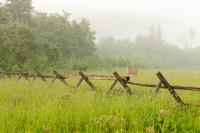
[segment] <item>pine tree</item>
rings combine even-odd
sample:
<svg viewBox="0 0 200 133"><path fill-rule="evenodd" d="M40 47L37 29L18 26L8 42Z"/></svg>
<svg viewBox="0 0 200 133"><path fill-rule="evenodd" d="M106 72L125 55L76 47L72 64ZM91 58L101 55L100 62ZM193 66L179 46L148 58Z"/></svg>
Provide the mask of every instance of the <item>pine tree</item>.
<svg viewBox="0 0 200 133"><path fill-rule="evenodd" d="M11 15L13 21L18 22L22 24L28 23L30 21L31 17L31 12L33 8L32 4L32 0L6 0L6 4L5 5L7 10Z"/></svg>

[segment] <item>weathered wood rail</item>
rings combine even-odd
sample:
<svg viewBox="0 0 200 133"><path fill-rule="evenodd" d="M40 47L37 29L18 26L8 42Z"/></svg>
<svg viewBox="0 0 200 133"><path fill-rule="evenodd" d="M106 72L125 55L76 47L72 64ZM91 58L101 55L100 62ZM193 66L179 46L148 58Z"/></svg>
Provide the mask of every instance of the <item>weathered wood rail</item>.
<svg viewBox="0 0 200 133"><path fill-rule="evenodd" d="M79 74L60 74L56 71L54 69L53 74L55 75L44 75L40 73L36 68L35 70L36 74L31 74L20 72L6 72L5 70L1 71L0 72L0 73L4 73L3 74L0 79L4 77L6 75L10 78L11 78L10 74L20 75L18 79L15 81L19 81L23 76L27 81L28 79L28 77L33 77L32 83L37 77L38 77L42 79L45 83L46 82L46 78L51 78L53 79L49 85L50 86L54 83L56 79L59 79L64 85L69 87L72 88L78 88L82 82L84 80L92 89L96 90L96 88L92 83L90 80L90 79L95 80L114 80L114 84L112 84L111 89L110 87L109 92L114 91L116 90L112 90L113 88L116 84L119 81L125 89L128 89L127 93L131 94L132 91L128 87L126 83L127 82L131 79L130 78L129 76L118 76L120 75L116 72L112 74L114 74L114 76L96 75L88 75L82 74L84 73L80 71ZM69 78L80 79L78 83L75 87L70 86L65 80L65 79Z"/></svg>
<svg viewBox="0 0 200 133"><path fill-rule="evenodd" d="M90 79L99 80L115 80L118 79L114 76L97 75L96 75L84 75ZM70 78L79 79L82 77L78 74L60 74L61 77L67 79L65 78ZM128 76L121 76L123 80L128 81L130 80L130 77ZM21 75L21 72L6 72L9 74ZM37 74L29 73L31 74L27 73L27 77L33 77L37 76ZM42 75L46 78L54 78L57 76L51 75ZM0 73L5 73L2 71L0 71Z"/></svg>
<svg viewBox="0 0 200 133"><path fill-rule="evenodd" d="M159 85L152 84L148 84L140 83L130 82L130 77L128 76L121 76L116 72L113 73L114 76L96 75L87 75L83 74L80 70L79 74L60 74L56 71L54 69L53 74L55 75L44 75L40 73L36 68L35 70L36 74L31 74L20 72L7 72L4 70L0 71L1 74L0 79L4 77L5 75L11 78L11 74L20 75L20 76L17 80L17 81L23 77L27 80L28 80L28 77L33 77L33 81L38 77L42 79L45 83L46 82L46 78L51 78L53 79L50 84L49 86L51 86L57 78L58 79L66 86L70 86L72 88L78 88L82 82L84 80L92 89L96 90L96 88L92 83L90 80L90 79L95 80L114 80L114 82L109 89L107 93L108 94L112 93L110 92L113 91L118 91L116 90L112 90L116 84L119 82L127 92L128 94L132 94L133 92L129 87L127 84L135 85L139 86L150 87L156 87L155 96L153 97L156 97L156 95L160 89L161 88L167 89L177 102L178 103L181 105L186 105L200 107L200 104L186 103L185 104L174 90L177 89L181 90L200 91L200 87L186 86L171 86L161 73L159 72L156 74L158 78L161 81L157 84ZM68 78L80 79L76 87L72 87L64 80Z"/></svg>
<svg viewBox="0 0 200 133"><path fill-rule="evenodd" d="M186 86L182 86L172 85L171 87L174 89L186 90L195 91L200 91L200 87ZM137 85L138 86L151 87L155 87L159 86L155 84L150 84L138 83L127 81L129 82L125 82L128 84ZM169 88L164 85L163 85L159 88L163 88L166 89Z"/></svg>

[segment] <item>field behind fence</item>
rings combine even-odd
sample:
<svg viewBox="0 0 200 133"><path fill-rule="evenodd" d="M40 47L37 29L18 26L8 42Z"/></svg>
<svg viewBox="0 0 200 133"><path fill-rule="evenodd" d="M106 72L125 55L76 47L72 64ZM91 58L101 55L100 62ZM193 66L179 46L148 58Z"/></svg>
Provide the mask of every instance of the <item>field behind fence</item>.
<svg viewBox="0 0 200 133"><path fill-rule="evenodd" d="M173 71L167 71L161 70L162 74L179 97L179 99L170 92L168 88L163 84L160 89L156 91L160 84L160 80L156 74L156 71L144 70L140 70L138 75L128 75L124 72L117 69L117 72L111 73L109 71L104 73L100 72L83 72L76 74L63 74L55 71L51 74L45 74L38 71L41 75L36 72L31 74L17 72L11 73L13 72L6 72L11 75L11 80L5 71L1 73L0 86L0 110L0 132L84 132L162 132L200 132L200 110L195 106L183 106L186 102L200 104L200 98L198 89L200 76L200 72L191 72L185 71L181 72ZM187 89L192 88L192 91L179 89L174 85L184 85ZM86 79L92 83L93 87L92 87L83 79L82 79L85 74ZM58 74L62 77L69 76L62 79L67 83L64 83L59 79ZM45 78L45 81L40 78L42 74ZM26 78L23 74L32 76ZM196 86L198 87L186 87L188 86ZM118 80L122 79L121 84ZM127 91L129 87L131 91ZM109 77L109 80L104 79ZM177 102L181 99L180 103Z"/></svg>
<svg viewBox="0 0 200 133"><path fill-rule="evenodd" d="M0 73L2 73L0 79L6 76L10 78L12 78L11 74L20 75L16 81L16 82L20 80L23 76L23 78L30 81L29 77L33 77L32 83L37 77L39 78L45 82L47 82L46 78L52 78L52 80L49 84L49 87L54 83L56 79L60 80L64 85L71 88L75 90L80 86L83 81L84 81L94 90L101 92L101 90L97 90L96 88L90 80L114 80L114 81L110 88L108 89L107 94L109 94L113 91L120 91L124 92L123 90L119 90L113 89L115 85L119 82L129 95L133 94L135 90L131 90L129 86L127 84L139 86L152 87L156 87L154 98L157 94L161 87L162 88L168 89L168 90L171 95L176 101L178 103L181 105L186 105L200 107L200 104L186 103L182 101L182 100L175 91L175 89L183 90L196 91L200 91L200 87L186 86L171 86L169 82L167 80L162 74L161 72L157 72L156 74L157 78L158 76L159 82L156 86L156 84L148 84L140 83L130 82L130 77L128 76L120 76L116 71L112 74L115 76L96 75L86 75L82 72L80 70L79 74L59 74L55 69L53 72L54 75L44 75L41 73L36 69L35 70L35 74L31 74L22 72L8 72L4 70L1 70ZM67 78L80 79L76 86L70 86L66 81ZM153 95L152 98L153 100Z"/></svg>

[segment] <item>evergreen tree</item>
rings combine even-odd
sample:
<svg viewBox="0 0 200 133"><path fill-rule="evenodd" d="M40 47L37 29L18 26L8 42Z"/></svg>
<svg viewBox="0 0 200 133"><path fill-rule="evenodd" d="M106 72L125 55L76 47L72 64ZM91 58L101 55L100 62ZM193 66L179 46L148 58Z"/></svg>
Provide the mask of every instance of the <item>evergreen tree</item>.
<svg viewBox="0 0 200 133"><path fill-rule="evenodd" d="M6 12L5 7L6 6L2 6L4 5L0 2L0 24L7 24L9 20L9 13Z"/></svg>
<svg viewBox="0 0 200 133"><path fill-rule="evenodd" d="M12 20L16 22L18 22L22 24L29 23L31 18L31 12L33 8L32 4L32 0L6 0L6 4L5 5L7 10L11 15Z"/></svg>

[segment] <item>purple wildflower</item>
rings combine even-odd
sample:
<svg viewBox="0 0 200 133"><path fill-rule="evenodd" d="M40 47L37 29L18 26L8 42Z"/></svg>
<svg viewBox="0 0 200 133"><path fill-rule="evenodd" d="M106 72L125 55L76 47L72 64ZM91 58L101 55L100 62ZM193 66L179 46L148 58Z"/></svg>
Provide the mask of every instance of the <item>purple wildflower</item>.
<svg viewBox="0 0 200 133"><path fill-rule="evenodd" d="M49 131L50 129L50 127L47 127L43 126L43 128L45 131Z"/></svg>
<svg viewBox="0 0 200 133"><path fill-rule="evenodd" d="M72 95L73 94L67 93L61 93L59 94L61 98L66 99L70 98Z"/></svg>
<svg viewBox="0 0 200 133"><path fill-rule="evenodd" d="M159 111L161 114L168 113L170 112L162 109Z"/></svg>
<svg viewBox="0 0 200 133"><path fill-rule="evenodd" d="M10 94L13 100L20 100L25 99L25 96L24 98L22 94Z"/></svg>

